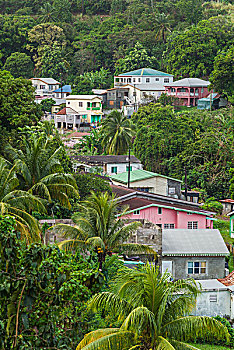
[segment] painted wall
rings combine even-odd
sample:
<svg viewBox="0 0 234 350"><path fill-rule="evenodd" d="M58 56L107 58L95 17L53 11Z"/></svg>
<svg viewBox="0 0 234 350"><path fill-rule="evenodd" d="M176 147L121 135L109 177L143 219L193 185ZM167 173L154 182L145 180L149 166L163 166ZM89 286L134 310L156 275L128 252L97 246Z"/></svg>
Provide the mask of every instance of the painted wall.
<svg viewBox="0 0 234 350"><path fill-rule="evenodd" d="M176 226L173 228L181 228L188 229L188 221L198 221L198 229L203 229L207 228L207 222L212 226L212 220L207 220L205 215L197 214L188 215L187 212L183 212L172 209L162 208L162 214L158 214L158 207L154 206L140 210L139 214L134 214L133 212L127 215L128 218L133 219L143 219L155 224L161 224L163 229L165 224L173 224ZM208 227L211 228L213 227Z"/></svg>
<svg viewBox="0 0 234 350"><path fill-rule="evenodd" d="M192 314L198 316L208 316L213 317L218 315L222 317L226 316L231 317L231 294L229 290L214 290L210 291L202 291L200 295L199 294L196 300L196 306ZM210 300L215 300L217 297L217 301L212 301Z"/></svg>
<svg viewBox="0 0 234 350"><path fill-rule="evenodd" d="M95 110L95 115L99 115L98 114L99 111L101 116L102 114L102 108L101 99L97 97L95 98L85 99L79 98L75 98L75 95L72 95L72 97L70 96L66 98L66 107L69 107L73 109L86 117L82 118L82 121L87 121L85 122L91 123L91 117L94 113L92 112L92 108L88 109L88 103L96 103L96 107L94 108L100 108L99 110ZM82 104L82 106L79 106L80 101Z"/></svg>
<svg viewBox="0 0 234 350"><path fill-rule="evenodd" d="M191 277L199 280L214 279L221 278L225 277L225 257L188 257L162 256L162 261L172 261L172 274L174 279L183 279ZM206 273L198 274L188 274L188 262L206 262L207 268Z"/></svg>
<svg viewBox="0 0 234 350"><path fill-rule="evenodd" d="M113 167L117 167L117 174L122 173L127 171L128 163L116 163L114 164L107 164L106 166L106 170L105 170L107 174L111 175L116 174L111 171L112 166ZM140 163L132 163L131 161L131 164L132 170L141 169L142 169L142 164Z"/></svg>

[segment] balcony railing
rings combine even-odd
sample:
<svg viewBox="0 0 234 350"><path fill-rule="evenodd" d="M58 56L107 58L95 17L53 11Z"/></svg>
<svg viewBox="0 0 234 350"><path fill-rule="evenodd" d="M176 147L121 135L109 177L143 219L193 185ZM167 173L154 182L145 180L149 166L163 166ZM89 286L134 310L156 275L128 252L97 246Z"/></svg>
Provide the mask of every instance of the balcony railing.
<svg viewBox="0 0 234 350"><path fill-rule="evenodd" d="M98 107L87 107L87 110L100 110L102 108Z"/></svg>

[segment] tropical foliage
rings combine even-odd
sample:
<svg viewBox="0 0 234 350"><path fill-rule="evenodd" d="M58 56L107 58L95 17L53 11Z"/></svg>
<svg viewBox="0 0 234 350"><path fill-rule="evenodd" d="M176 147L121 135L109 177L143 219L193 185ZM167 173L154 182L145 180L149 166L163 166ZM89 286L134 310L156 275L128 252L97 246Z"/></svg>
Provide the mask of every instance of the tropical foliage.
<svg viewBox="0 0 234 350"><path fill-rule="evenodd" d="M169 278L170 274L165 273L161 276L158 269L148 264L140 270L127 270L119 274L114 280L111 292L104 292L94 295L89 304L89 308L94 311L101 310L104 312L113 314L121 322L121 326L118 328L99 329L87 334L77 347L77 350L116 349L114 350L147 349L158 350L162 349L167 350L198 349L188 344L188 341L195 335L213 337L219 339L229 339L229 335L226 327L216 320L205 316L202 317L189 315L194 307L195 298L199 292L199 288L193 280L179 280L175 282L170 282Z"/></svg>
<svg viewBox="0 0 234 350"><path fill-rule="evenodd" d="M121 218L127 213L127 208L120 212L117 209L117 202L114 198L114 196L109 196L107 192L106 193L96 194L93 191L90 197L79 205L79 212L74 214L73 219L76 225L72 226L61 224L54 226L54 231L61 234L62 233L68 239L63 241L58 245L62 248L73 250L79 248L95 250L97 254L100 268L102 269L103 262L105 262L107 256L113 254L113 252L136 253L150 254L157 255L152 248L140 244L128 243L123 242L136 230L140 223L134 222L128 223Z"/></svg>
<svg viewBox="0 0 234 350"><path fill-rule="evenodd" d="M18 150L9 145L6 147L5 151L9 158L9 159L13 161L19 177L21 187L30 193L36 195L49 201L56 200L60 202L65 207L70 208L71 206L69 201L69 197L78 197L78 193L75 181L72 175L63 173L61 165L58 156L60 148L52 152L50 148L50 139L43 136L37 137L33 134L30 138L24 140L23 150Z"/></svg>
<svg viewBox="0 0 234 350"><path fill-rule="evenodd" d="M40 230L37 221L30 214L33 210L40 212L47 212L44 206L39 199L32 194L22 190L18 190L19 181L16 175L16 166L11 166L4 160L0 157L0 215L11 215L15 218L18 230L21 231L22 235L26 238L27 242L40 240Z"/></svg>
<svg viewBox="0 0 234 350"><path fill-rule="evenodd" d="M113 111L105 118L102 124L102 129L103 135L102 144L107 154L116 154L114 155L126 154L132 143L133 136L135 135L135 131L130 119L128 117L117 111Z"/></svg>

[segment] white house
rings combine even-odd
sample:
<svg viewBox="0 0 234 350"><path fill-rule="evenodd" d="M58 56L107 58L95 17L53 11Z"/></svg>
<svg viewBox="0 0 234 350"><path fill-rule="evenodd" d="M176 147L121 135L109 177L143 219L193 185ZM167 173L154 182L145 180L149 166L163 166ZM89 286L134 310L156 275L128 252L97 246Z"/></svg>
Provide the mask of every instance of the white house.
<svg viewBox="0 0 234 350"><path fill-rule="evenodd" d="M114 77L114 87L116 88L124 86L129 86L129 96L128 96L132 103L136 103L140 101L144 96L152 96L156 98L156 99L160 96L162 92L165 92L164 84L173 82L173 75L163 72L159 71L149 68L143 68L120 74Z"/></svg>
<svg viewBox="0 0 234 350"><path fill-rule="evenodd" d="M52 97L52 92L57 89L59 88L60 83L54 79L52 78L31 78L32 84L35 88L35 95L38 96L45 96Z"/></svg>
<svg viewBox="0 0 234 350"><path fill-rule="evenodd" d="M101 168L103 173L103 174L112 175L118 173L122 173L128 170L129 162L128 156L126 155L103 155L105 156L99 155L101 156L77 156L73 157L72 162L73 160L73 167L76 172L77 168L83 165L90 167L97 168ZM131 156L130 159L131 161L130 166L130 170L142 169L142 165L139 159L134 156Z"/></svg>
<svg viewBox="0 0 234 350"><path fill-rule="evenodd" d="M80 117L80 122L85 124L88 125L92 124L96 125L101 121L103 113L102 110L102 99L96 95L69 95L66 99L66 108L70 108L76 112Z"/></svg>

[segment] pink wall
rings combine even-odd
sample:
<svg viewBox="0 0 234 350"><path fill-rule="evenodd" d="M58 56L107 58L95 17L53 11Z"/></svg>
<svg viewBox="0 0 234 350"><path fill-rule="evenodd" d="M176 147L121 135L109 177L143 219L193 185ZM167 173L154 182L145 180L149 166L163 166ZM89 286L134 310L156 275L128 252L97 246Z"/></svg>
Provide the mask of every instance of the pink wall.
<svg viewBox="0 0 234 350"><path fill-rule="evenodd" d="M188 228L188 222L190 221L194 222L198 222L198 229L212 228L213 224L212 220L207 220L205 215L195 214L188 215L188 213L186 212L173 210L173 209L162 208L162 214L158 214L158 208L154 206L140 210L140 214L138 215L133 214L133 212L127 215L126 218L135 219L144 219L155 224L162 224L162 228L164 228L164 224L174 224L176 228Z"/></svg>

